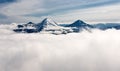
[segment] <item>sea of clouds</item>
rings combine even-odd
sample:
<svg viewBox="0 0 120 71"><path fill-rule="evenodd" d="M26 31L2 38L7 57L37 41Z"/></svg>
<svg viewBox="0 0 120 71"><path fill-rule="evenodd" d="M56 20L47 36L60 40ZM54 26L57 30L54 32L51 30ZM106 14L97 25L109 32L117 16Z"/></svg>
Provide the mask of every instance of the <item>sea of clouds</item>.
<svg viewBox="0 0 120 71"><path fill-rule="evenodd" d="M48 34L34 33L30 34L24 33L16 33L12 31L12 26L10 25L0 25L0 71L120 71L120 30L110 29L111 30L101 31L96 29L92 30L92 33L85 31L84 31L80 33L73 33L65 35L56 35Z"/></svg>

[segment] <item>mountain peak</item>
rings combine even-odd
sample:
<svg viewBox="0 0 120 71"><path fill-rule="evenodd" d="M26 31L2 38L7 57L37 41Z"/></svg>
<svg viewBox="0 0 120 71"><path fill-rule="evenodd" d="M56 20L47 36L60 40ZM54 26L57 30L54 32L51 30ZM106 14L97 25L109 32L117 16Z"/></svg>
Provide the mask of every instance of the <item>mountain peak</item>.
<svg viewBox="0 0 120 71"><path fill-rule="evenodd" d="M87 24L81 20L78 20L73 23L74 24Z"/></svg>
<svg viewBox="0 0 120 71"><path fill-rule="evenodd" d="M52 20L48 18L44 18L46 19L43 19L43 21L47 21Z"/></svg>
<svg viewBox="0 0 120 71"><path fill-rule="evenodd" d="M29 22L26 24L35 24L33 22Z"/></svg>
<svg viewBox="0 0 120 71"><path fill-rule="evenodd" d="M46 18L43 20L52 20L50 18Z"/></svg>
<svg viewBox="0 0 120 71"><path fill-rule="evenodd" d="M45 18L42 22L37 25L38 31L45 30L43 29L48 29L52 27L57 27L58 26L56 22L54 20L47 18Z"/></svg>
<svg viewBox="0 0 120 71"><path fill-rule="evenodd" d="M67 26L70 27L81 27L86 25L86 23L81 20L78 20L73 23Z"/></svg>
<svg viewBox="0 0 120 71"><path fill-rule="evenodd" d="M53 20L49 18L46 18L40 23L46 25L50 25L57 26L57 23Z"/></svg>

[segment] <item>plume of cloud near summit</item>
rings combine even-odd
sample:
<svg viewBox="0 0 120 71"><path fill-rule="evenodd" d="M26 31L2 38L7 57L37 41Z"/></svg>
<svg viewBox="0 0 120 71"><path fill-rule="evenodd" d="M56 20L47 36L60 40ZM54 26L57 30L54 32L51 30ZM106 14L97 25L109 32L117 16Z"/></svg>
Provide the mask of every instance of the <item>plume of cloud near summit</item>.
<svg viewBox="0 0 120 71"><path fill-rule="evenodd" d="M76 0L78 1L70 0L65 1L63 0L1 0L0 3L1 4L3 5L4 4L4 6L2 6L0 10L0 14L4 14L6 17L7 15L7 19L2 19L6 21L6 20L12 22L26 22L31 21L36 22L40 22L40 19L47 16L55 17L55 20L58 20L56 21L60 22L64 21L71 22L71 20L67 20L62 18L66 18L70 19L69 18L66 14L70 14L74 12L70 12L73 11L75 12L73 13L77 13L74 11L77 10L81 11L85 9L89 9L88 10L91 11L90 9L92 8L96 8L96 10L99 10L99 7L103 7L111 5L116 6L116 2L118 4L120 4L120 0L96 0L98 1L94 0ZM74 14L74 17L75 15L77 19L78 19L85 17L85 16L78 17L78 15ZM78 13L81 14L86 15L86 13ZM8 2L9 2L9 5L5 4ZM73 20L75 18L71 16ZM0 23L3 23L1 20ZM110 15L109 13L110 17L113 17ZM84 20L88 20L87 18ZM112 18L110 19L114 19L116 18ZM89 17L89 13L88 16L86 17ZM59 18L56 17L57 15ZM102 14L97 14L100 15ZM65 16L60 16L63 15ZM103 16L102 18L104 19ZM115 13L114 11L113 13ZM1 16L0 18L2 18Z"/></svg>

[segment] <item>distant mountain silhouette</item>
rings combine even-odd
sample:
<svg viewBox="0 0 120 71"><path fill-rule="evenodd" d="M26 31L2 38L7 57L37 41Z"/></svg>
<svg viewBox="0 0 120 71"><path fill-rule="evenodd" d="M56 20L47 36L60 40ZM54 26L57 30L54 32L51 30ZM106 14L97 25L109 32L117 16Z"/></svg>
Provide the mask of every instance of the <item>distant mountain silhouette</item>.
<svg viewBox="0 0 120 71"><path fill-rule="evenodd" d="M101 30L114 29L119 30L120 28L120 23L108 23L104 24L100 23L102 24L94 24L93 27Z"/></svg>
<svg viewBox="0 0 120 71"><path fill-rule="evenodd" d="M64 24L58 25L54 20L47 18L46 18L41 22L36 24L32 22L28 22L27 24L18 24L15 29L12 30L16 32L32 33L42 32L46 33L57 34L64 34L77 32L81 32L82 30L86 30L90 32L91 32L91 29L97 29L104 30L111 29L115 29L119 30L120 28L120 23L110 23L102 24L104 23L94 24L90 25L92 24L88 24L81 20L77 20L71 24Z"/></svg>

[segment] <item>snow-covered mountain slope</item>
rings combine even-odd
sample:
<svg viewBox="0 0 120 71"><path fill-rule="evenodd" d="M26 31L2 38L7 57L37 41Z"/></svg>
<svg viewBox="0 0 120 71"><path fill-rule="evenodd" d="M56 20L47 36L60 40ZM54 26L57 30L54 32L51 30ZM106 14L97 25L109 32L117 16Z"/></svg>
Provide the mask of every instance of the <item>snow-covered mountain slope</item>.
<svg viewBox="0 0 120 71"><path fill-rule="evenodd" d="M51 19L45 18L42 22L37 24L36 27L38 32L50 33L55 34L65 34L71 32L71 29L70 28L66 28L58 25L55 21Z"/></svg>
<svg viewBox="0 0 120 71"><path fill-rule="evenodd" d="M55 21L54 21L50 19L46 18L41 22L36 25L38 26L36 26L38 31L43 31L44 30L45 31L54 29L58 30L56 29L60 29L60 28Z"/></svg>

